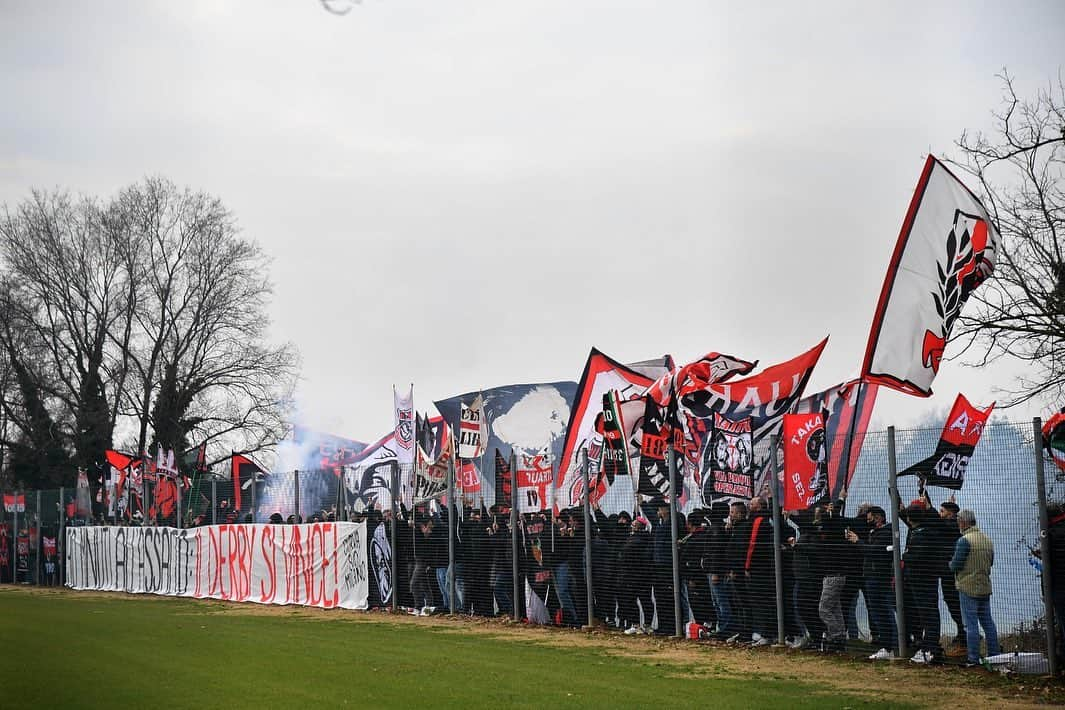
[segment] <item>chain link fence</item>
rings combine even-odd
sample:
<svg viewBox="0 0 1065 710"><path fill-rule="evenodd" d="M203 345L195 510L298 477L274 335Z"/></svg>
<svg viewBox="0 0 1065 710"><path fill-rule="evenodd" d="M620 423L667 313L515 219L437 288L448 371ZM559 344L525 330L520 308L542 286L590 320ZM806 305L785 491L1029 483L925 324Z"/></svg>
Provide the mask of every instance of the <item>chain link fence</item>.
<svg viewBox="0 0 1065 710"><path fill-rule="evenodd" d="M1038 671L1055 670L1061 650L1049 602L1065 594L1042 575L1044 563L1065 565L1065 550L1054 549L1047 526L1065 526L1055 506L1065 500L1065 483L1053 467L1044 472L1037 425L999 422L988 425L967 469L962 490L924 489L919 478L900 474L893 497L894 474L927 457L939 441L940 429L865 432L852 481L837 497L810 510L781 514L773 496L678 513L664 500L647 500L610 516L593 506L559 510L509 506L509 499L487 500L456 485L453 467L439 499L416 499L413 471L391 465L276 473L244 482L209 478L161 495L165 482L147 480L116 502L106 485L27 492L5 491L0 530L0 580L21 584L62 585L64 526L165 524L187 527L257 522L280 524L366 520L371 606L418 614L453 613L565 626L600 625L627 634L662 634L730 644L770 645L867 656L874 660L905 658L921 663L968 663L1015 653L1008 662ZM989 576L972 575L973 568L989 565Z"/></svg>

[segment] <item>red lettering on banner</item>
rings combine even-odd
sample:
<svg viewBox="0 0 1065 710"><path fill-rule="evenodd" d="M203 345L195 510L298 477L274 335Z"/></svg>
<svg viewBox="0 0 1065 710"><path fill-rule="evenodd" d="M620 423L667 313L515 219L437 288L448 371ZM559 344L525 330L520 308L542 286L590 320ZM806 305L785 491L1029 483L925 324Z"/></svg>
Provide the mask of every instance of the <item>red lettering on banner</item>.
<svg viewBox="0 0 1065 710"><path fill-rule="evenodd" d="M211 572L207 596L211 597L220 596L225 599L221 578L221 570L223 557L220 548L220 539L216 534L214 528L208 528L209 547L210 549L209 561L211 568Z"/></svg>
<svg viewBox="0 0 1065 710"><path fill-rule="evenodd" d="M317 539L318 544L317 551L320 562L316 565L323 579L314 586L317 588L317 594L312 598L311 603L316 607L321 607L325 606L326 598L326 565L329 564L326 560L326 534L321 525L316 523L311 530L311 539L308 541L313 549L314 545L314 539Z"/></svg>
<svg viewBox="0 0 1065 710"><path fill-rule="evenodd" d="M199 598L202 596L201 589L201 571L202 549L202 535L196 535L196 553L195 558L196 562L195 583L195 597Z"/></svg>
<svg viewBox="0 0 1065 710"><path fill-rule="evenodd" d="M290 545L287 549L286 564L289 560L293 563L291 569L286 569L287 575L286 589L292 589L290 602L299 603L299 584L302 573L302 560L300 554L300 530L298 526L292 528L292 540Z"/></svg>
<svg viewBox="0 0 1065 710"><path fill-rule="evenodd" d="M335 560L333 567L334 579L334 585L333 596L331 601L333 608L339 604L339 562ZM335 559L338 549L337 526L332 523L328 523L333 535L332 555Z"/></svg>
<svg viewBox="0 0 1065 710"><path fill-rule="evenodd" d="M237 578L234 584L234 598L239 601L245 601L249 584L248 543L247 528L243 525L239 526L234 526L236 530L236 538Z"/></svg>
<svg viewBox="0 0 1065 710"><path fill-rule="evenodd" d="M227 557L226 561L229 585L230 590L229 595L232 600L239 600L239 595L237 579L234 568L238 562L238 530L236 525L226 525L227 533Z"/></svg>
<svg viewBox="0 0 1065 710"><path fill-rule="evenodd" d="M267 570L267 577L270 583L270 588L268 593L263 582L260 582L260 601L266 603L272 603L276 596L277 587L276 580L276 565L275 560L276 546L274 543L274 529L271 525L263 529L263 536L260 538L261 542L261 549Z"/></svg>

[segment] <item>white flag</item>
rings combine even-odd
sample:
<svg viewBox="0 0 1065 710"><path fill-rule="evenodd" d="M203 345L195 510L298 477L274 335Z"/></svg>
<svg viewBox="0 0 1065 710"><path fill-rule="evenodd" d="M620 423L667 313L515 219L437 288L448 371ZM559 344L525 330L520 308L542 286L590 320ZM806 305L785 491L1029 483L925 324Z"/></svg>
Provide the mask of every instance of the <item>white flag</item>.
<svg viewBox="0 0 1065 710"><path fill-rule="evenodd" d="M928 396L953 326L970 294L992 274L999 246L999 236L979 199L939 161L929 155L909 208L885 280L871 330L862 374L864 380L918 396Z"/></svg>
<svg viewBox="0 0 1065 710"><path fill-rule="evenodd" d="M402 467L411 467L414 460L414 428L413 385L411 385L406 395L402 396L394 389L395 431L394 441L396 446L396 461Z"/></svg>
<svg viewBox="0 0 1065 710"><path fill-rule="evenodd" d="M482 397L480 393L468 407L464 403L461 408L459 431L459 447L458 457L464 459L472 459L480 457L484 452L487 441L487 426Z"/></svg>

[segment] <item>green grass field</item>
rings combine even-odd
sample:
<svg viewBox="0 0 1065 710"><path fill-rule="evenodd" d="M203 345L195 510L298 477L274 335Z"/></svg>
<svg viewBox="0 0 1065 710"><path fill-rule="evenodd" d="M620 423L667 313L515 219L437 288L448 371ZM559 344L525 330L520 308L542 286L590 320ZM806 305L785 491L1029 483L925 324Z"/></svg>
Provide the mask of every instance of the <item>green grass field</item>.
<svg viewBox="0 0 1065 710"><path fill-rule="evenodd" d="M618 637L471 626L443 620L417 623L412 619L391 620L387 615L227 604L174 599L34 591L0 587L0 634L5 662L0 665L0 704L4 707L183 707L194 708L359 706L366 707L666 707L907 707L902 703L841 691L820 670L812 682L763 672L746 674L720 665L712 656L667 643L657 651L649 638L642 647L627 639L622 645L638 653L617 654Z"/></svg>

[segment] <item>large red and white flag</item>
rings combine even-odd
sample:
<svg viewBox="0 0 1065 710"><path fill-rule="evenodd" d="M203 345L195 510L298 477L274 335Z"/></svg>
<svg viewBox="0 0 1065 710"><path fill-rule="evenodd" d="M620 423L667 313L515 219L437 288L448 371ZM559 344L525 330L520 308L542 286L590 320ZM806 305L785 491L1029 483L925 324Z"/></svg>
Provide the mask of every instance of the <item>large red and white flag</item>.
<svg viewBox="0 0 1065 710"><path fill-rule="evenodd" d="M862 379L917 396L928 397L953 326L970 294L992 274L999 246L999 236L980 200L940 162L929 155L911 202L889 266L871 329L862 375Z"/></svg>
<svg viewBox="0 0 1065 710"><path fill-rule="evenodd" d="M631 479L612 496L607 498L611 486L604 476L600 476L599 465L603 441L601 431L597 431L596 420L600 419L604 395L611 390L617 390L619 402L634 399L636 406L642 408L641 395L655 380L592 348L577 388L566 432L566 436L556 476L557 493L553 499L558 510L582 504L584 492L583 488L582 451L586 449L589 462L590 494L592 503L599 503L606 514L616 513L633 502ZM642 411L633 420L634 427L642 420Z"/></svg>
<svg viewBox="0 0 1065 710"><path fill-rule="evenodd" d="M413 384L405 395L401 395L394 387L394 404L395 420L394 437L396 461L400 467L412 467L414 460L414 442L415 426L413 402Z"/></svg>

